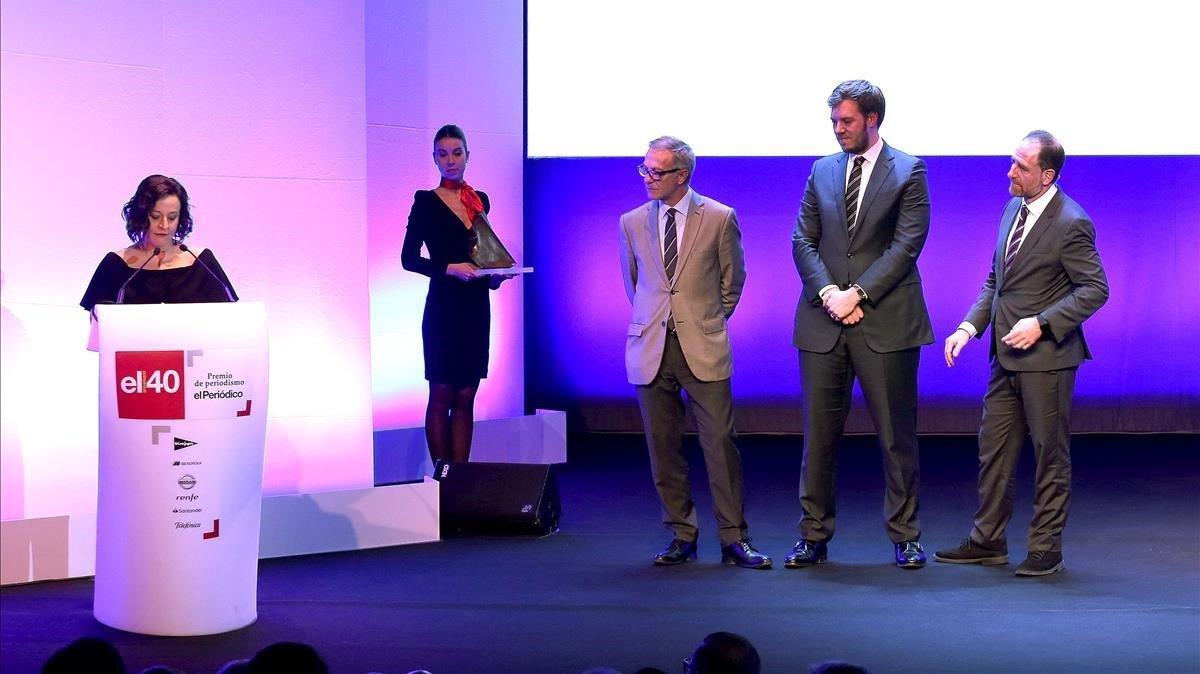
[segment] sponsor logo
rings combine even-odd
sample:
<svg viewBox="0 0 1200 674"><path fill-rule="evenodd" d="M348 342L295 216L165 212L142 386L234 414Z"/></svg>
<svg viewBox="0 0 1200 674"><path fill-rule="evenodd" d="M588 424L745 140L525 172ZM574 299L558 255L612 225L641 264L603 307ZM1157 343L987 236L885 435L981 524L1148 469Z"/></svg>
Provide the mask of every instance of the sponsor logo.
<svg viewBox="0 0 1200 674"><path fill-rule="evenodd" d="M184 419L185 395L182 382L184 367L184 351L128 351L115 353L116 386L118 417L128 419Z"/></svg>
<svg viewBox="0 0 1200 674"><path fill-rule="evenodd" d="M184 513L182 514L191 513L196 513L204 511L202 508L176 508L171 511L177 514Z"/></svg>
<svg viewBox="0 0 1200 674"><path fill-rule="evenodd" d="M195 477L189 474L185 474L178 479L178 483L181 488L185 490L190 490L196 485L196 481Z"/></svg>
<svg viewBox="0 0 1200 674"><path fill-rule="evenodd" d="M182 501L193 502L199 498L199 494L191 493L193 494L179 495L175 497L177 501Z"/></svg>
<svg viewBox="0 0 1200 674"><path fill-rule="evenodd" d="M196 442L184 439L177 437L173 437L173 448L177 451L189 447L193 446L197 444Z"/></svg>
<svg viewBox="0 0 1200 674"><path fill-rule="evenodd" d="M201 524L198 522L183 522L177 521L173 524L175 529L179 529L200 528Z"/></svg>
<svg viewBox="0 0 1200 674"><path fill-rule="evenodd" d="M198 461L185 461L177 460L173 461L172 465L177 467L186 466L195 466L202 465L202 462Z"/></svg>

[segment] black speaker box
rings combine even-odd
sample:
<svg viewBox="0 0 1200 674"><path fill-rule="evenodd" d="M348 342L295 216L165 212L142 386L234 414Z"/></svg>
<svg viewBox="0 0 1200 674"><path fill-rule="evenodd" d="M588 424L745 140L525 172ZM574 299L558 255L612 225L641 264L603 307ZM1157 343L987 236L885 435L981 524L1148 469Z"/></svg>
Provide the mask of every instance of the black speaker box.
<svg viewBox="0 0 1200 674"><path fill-rule="evenodd" d="M561 514L559 494L551 465L467 462L463 463L438 462L433 475L440 483L441 525L444 532L500 534L521 534L544 535L557 531Z"/></svg>

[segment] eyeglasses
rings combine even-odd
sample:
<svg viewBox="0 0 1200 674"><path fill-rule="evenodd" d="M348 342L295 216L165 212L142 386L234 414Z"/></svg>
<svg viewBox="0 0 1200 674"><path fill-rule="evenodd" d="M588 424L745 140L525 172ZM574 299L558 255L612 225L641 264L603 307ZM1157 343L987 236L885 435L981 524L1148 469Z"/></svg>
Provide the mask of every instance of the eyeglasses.
<svg viewBox="0 0 1200 674"><path fill-rule="evenodd" d="M637 168L639 175L643 177L648 177L653 181L659 181L666 175L685 170L682 168L677 168L666 170L660 170L649 168L645 164L641 164Z"/></svg>

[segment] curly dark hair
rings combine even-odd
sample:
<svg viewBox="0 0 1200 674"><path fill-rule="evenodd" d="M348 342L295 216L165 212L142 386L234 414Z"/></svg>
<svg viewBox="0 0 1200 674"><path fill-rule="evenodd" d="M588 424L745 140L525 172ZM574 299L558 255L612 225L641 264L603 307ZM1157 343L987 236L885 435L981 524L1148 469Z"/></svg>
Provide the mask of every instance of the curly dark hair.
<svg viewBox="0 0 1200 674"><path fill-rule="evenodd" d="M122 211L128 237L136 244L144 235L149 226L148 216L159 199L172 195L177 196L181 204L178 224L174 237L176 242L184 240L193 229L193 222L190 212L186 189L174 178L156 174L144 178L138 186L132 198L124 205Z"/></svg>

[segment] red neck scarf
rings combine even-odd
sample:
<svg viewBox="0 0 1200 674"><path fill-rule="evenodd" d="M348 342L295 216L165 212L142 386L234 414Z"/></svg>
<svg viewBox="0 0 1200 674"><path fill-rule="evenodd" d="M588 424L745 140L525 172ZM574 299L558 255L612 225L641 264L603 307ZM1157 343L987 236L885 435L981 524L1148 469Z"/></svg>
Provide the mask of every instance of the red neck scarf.
<svg viewBox="0 0 1200 674"><path fill-rule="evenodd" d="M444 178L441 181L440 186L450 190L458 190L459 198L466 209L468 214L468 220L472 222L484 211L483 204L481 199L476 191L464 181L451 181Z"/></svg>

